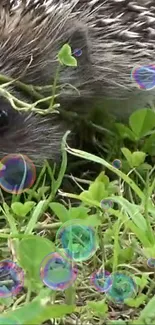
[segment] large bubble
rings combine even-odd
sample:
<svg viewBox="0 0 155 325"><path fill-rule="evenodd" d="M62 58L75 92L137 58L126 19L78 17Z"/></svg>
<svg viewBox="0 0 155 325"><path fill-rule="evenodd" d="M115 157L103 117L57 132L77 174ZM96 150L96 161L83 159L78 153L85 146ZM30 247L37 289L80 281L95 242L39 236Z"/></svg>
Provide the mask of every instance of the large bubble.
<svg viewBox="0 0 155 325"><path fill-rule="evenodd" d="M91 258L95 253L98 247L97 242L95 231L94 229L90 227L83 224L82 224L81 220L75 220L73 221L64 223L62 227L58 230L56 238L57 244L60 243L65 252L68 257L76 261L85 261Z"/></svg>
<svg viewBox="0 0 155 325"><path fill-rule="evenodd" d="M76 279L78 274L78 271L76 266L72 263L71 263L65 258L58 253L54 252L47 255L41 263L40 272L41 279L45 285L53 290L63 291L64 290L71 286Z"/></svg>
<svg viewBox="0 0 155 325"><path fill-rule="evenodd" d="M112 285L106 294L109 299L118 304L123 304L125 299L132 298L137 294L137 288L136 284L131 276L122 272L115 272L105 279L105 284L106 286L106 282L109 281L109 277L112 281Z"/></svg>
<svg viewBox="0 0 155 325"><path fill-rule="evenodd" d="M11 154L6 156L1 160L0 175L0 185L4 191L14 194L19 194L25 191L31 187L34 183L36 178L36 169L33 163L27 156L20 154Z"/></svg>
<svg viewBox="0 0 155 325"><path fill-rule="evenodd" d="M112 280L110 276L110 272L107 271L102 268L98 270L93 273L90 278L90 282L92 286L94 286L97 291L102 292L107 292L112 285Z"/></svg>
<svg viewBox="0 0 155 325"><path fill-rule="evenodd" d="M150 90L154 88L155 86L155 66L153 65L144 65L146 66L135 67L131 72L131 77L134 82L135 82L138 87L139 88L143 90Z"/></svg>
<svg viewBox="0 0 155 325"><path fill-rule="evenodd" d="M16 295L23 289L24 283L24 273L23 271L17 264L10 260L4 260L0 262L0 296L1 298L5 298Z"/></svg>

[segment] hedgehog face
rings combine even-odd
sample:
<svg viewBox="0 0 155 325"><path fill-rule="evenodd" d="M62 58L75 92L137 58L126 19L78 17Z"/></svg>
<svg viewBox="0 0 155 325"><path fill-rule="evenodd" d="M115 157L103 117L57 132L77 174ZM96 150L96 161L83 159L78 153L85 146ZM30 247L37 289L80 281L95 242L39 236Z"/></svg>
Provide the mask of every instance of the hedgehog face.
<svg viewBox="0 0 155 325"><path fill-rule="evenodd" d="M2 159L5 155L17 153L25 154L31 159L38 165L41 165L45 159L52 159L57 160L60 155L60 147L62 138L66 130L64 125L59 119L56 114L46 117L41 117L41 116L29 113L21 113L12 108L10 104L2 98L0 98L0 159Z"/></svg>

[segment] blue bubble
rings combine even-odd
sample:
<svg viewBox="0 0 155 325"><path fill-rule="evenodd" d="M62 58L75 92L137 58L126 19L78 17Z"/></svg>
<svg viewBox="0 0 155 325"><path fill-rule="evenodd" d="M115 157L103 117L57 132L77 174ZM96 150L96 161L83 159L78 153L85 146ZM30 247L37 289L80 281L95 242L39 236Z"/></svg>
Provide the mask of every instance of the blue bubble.
<svg viewBox="0 0 155 325"><path fill-rule="evenodd" d="M24 284L24 273L23 271L17 264L10 260L4 260L0 262L0 297L2 298L6 298L8 297L17 295L23 288Z"/></svg>
<svg viewBox="0 0 155 325"><path fill-rule="evenodd" d="M119 159L115 159L112 163L113 167L114 167L118 169L120 169L122 165L121 161Z"/></svg>
<svg viewBox="0 0 155 325"><path fill-rule="evenodd" d="M131 73L131 77L136 83L138 87L139 88L143 90L150 90L154 88L155 86L155 66L153 65L144 65L146 66L142 66L134 68L133 69Z"/></svg>
<svg viewBox="0 0 155 325"><path fill-rule="evenodd" d="M147 263L148 267L153 268L155 268L155 258L149 258L147 261Z"/></svg>
<svg viewBox="0 0 155 325"><path fill-rule="evenodd" d="M30 159L27 156L19 154L11 154L7 156L6 156L1 160L0 177L0 185L3 190L9 193L15 194L19 194L25 191L31 187L34 183L36 178L36 169L34 165Z"/></svg>
<svg viewBox="0 0 155 325"><path fill-rule="evenodd" d="M41 279L45 285L53 290L58 291L63 291L70 287L76 279L78 274L78 270L74 263L67 262L69 261L58 253L54 252L47 255L41 263L40 272Z"/></svg>
<svg viewBox="0 0 155 325"><path fill-rule="evenodd" d="M107 271L102 269L98 269L100 270L96 271L91 275L90 280L91 285L95 287L96 290L100 292L107 292L111 286L112 284L112 280L110 276L110 272ZM106 278L106 282L105 280Z"/></svg>
<svg viewBox="0 0 155 325"><path fill-rule="evenodd" d="M77 57L81 56L82 54L82 50L77 48L73 50L73 54Z"/></svg>
<svg viewBox="0 0 155 325"><path fill-rule="evenodd" d="M137 287L132 277L124 273L119 272L115 272L105 279L105 285L107 280L108 282L110 277L112 281L112 285L106 294L109 299L118 304L123 304L125 299L132 298L134 298L137 293Z"/></svg>
<svg viewBox="0 0 155 325"><path fill-rule="evenodd" d="M97 249L97 243L95 231L94 229L88 226L80 224L80 220L76 220L75 223L71 224L66 223L58 230L56 238L58 243L60 240L60 243L65 252L68 257L76 261L85 261L91 258L95 253Z"/></svg>

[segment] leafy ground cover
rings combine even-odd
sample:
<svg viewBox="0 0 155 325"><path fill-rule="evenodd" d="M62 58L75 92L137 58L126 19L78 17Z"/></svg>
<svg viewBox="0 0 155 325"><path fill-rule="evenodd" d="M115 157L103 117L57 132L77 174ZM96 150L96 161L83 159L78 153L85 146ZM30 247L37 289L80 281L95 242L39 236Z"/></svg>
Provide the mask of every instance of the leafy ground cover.
<svg viewBox="0 0 155 325"><path fill-rule="evenodd" d="M51 166L46 162L37 176L35 184L22 194L5 195L1 188L0 225L0 324L16 325L47 324L82 324L87 325L116 324L125 325L155 324L155 234L155 169L154 165L155 147L155 111L148 109L141 109L130 116L128 126L120 123L115 123L113 132L108 136L107 151L106 156L102 138L96 136L96 153L92 154L82 150L70 148L67 143L68 132L64 137L62 144L62 157L61 166ZM60 259L55 260L54 264L57 271L53 273L50 280L63 278L67 263L76 264L76 269L74 273L74 281L68 280L69 285L65 288L62 280L60 289L52 284L47 285L43 266L46 256L48 263L52 253L66 260L59 270ZM4 261L17 263L21 286L13 294L9 293L8 286L10 279L4 267ZM59 62L72 65L76 63L69 49L59 52ZM61 246L59 240L66 226L66 221L68 227L74 227L76 231L75 236L65 237L65 247ZM67 158L71 156L75 157L76 169L74 164L68 169ZM86 234L81 238L83 229L92 229ZM66 247L71 255L66 257ZM106 131L98 127L97 132ZM33 110L39 109L33 104ZM92 165L92 170L87 168ZM5 87L1 90L6 92Z"/></svg>

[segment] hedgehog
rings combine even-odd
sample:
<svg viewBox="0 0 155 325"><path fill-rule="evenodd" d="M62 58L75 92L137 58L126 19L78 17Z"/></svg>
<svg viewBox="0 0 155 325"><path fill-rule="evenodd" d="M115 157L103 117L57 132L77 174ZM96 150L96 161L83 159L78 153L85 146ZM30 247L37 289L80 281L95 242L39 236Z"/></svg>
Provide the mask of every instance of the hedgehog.
<svg viewBox="0 0 155 325"><path fill-rule="evenodd" d="M154 89L147 91L140 90L132 81L130 75L134 66L153 64L155 49L155 6L153 0L38 0L12 0L0 1L0 74L10 78L17 79L26 84L42 87L53 83L58 63L57 54L64 44L68 43L73 51L76 47L82 50L82 55L76 58L78 62L77 67L61 67L59 78L60 85L68 83L77 88L78 92L71 88L66 89L62 87L59 97L60 107L66 111L72 111L78 114L87 114L95 105L96 100L100 101L105 109L119 120L126 118L134 110L145 107L153 107L155 94ZM24 153L34 161L41 161L45 159L52 159L56 161L60 156L60 147L62 138L67 129L72 129L72 125L65 121L60 114L51 114L44 116L30 112L19 112L12 107L10 103L1 94L0 101L0 157L13 153ZM11 90L15 93L17 98L23 98L30 103L31 99L20 91L15 90L13 84Z"/></svg>

